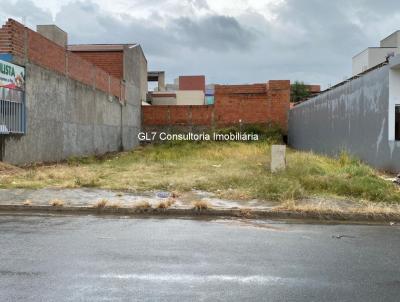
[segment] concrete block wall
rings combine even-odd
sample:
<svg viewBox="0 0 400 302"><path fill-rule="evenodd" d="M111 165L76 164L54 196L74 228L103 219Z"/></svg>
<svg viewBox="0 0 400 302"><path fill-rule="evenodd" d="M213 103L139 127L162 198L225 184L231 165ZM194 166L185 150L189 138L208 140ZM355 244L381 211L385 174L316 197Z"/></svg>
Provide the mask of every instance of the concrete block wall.
<svg viewBox="0 0 400 302"><path fill-rule="evenodd" d="M123 144L125 148L131 148L138 145L139 141L137 135L141 128L141 122L142 118L141 113L141 106L142 102L146 101L146 97L148 89L147 78L147 61L143 53L142 48L138 45L132 47L125 45L123 54L123 76L124 80L126 97L125 108L122 113L123 136Z"/></svg>
<svg viewBox="0 0 400 302"><path fill-rule="evenodd" d="M13 20L9 20L0 31L0 53L6 52L12 56L13 62L26 67L26 84L25 91L27 122L27 133L21 136L5 136L1 146L2 156L1 160L15 164L25 164L33 162L49 162L62 160L72 156L92 155L132 148L139 144L137 136L141 126L141 102L147 91L147 62L140 47L124 51L124 69L123 79L117 78L76 54L71 52Z"/></svg>
<svg viewBox="0 0 400 302"><path fill-rule="evenodd" d="M384 170L400 173L400 141L389 141L388 131L389 125L388 117L389 103L389 65L385 65L323 93L307 101L296 106L290 110L288 138L290 146L297 149L335 156L344 150L374 167Z"/></svg>
<svg viewBox="0 0 400 302"><path fill-rule="evenodd" d="M24 164L34 162L49 162L62 160L72 156L78 156L104 153L119 150L122 144L121 129L121 104L116 100L110 102L108 94L92 88L82 83L50 70L46 69L35 64L27 63L26 68L26 95L27 117L27 130L26 135L18 136L7 136L4 143L3 160L15 164Z"/></svg>

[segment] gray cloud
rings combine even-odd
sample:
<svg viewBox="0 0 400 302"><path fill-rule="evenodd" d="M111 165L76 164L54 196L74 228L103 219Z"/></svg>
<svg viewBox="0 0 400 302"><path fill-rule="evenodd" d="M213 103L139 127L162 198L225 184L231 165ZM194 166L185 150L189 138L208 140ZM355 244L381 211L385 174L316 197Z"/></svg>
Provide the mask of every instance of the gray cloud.
<svg viewBox="0 0 400 302"><path fill-rule="evenodd" d="M134 11L136 7L147 11L146 16L133 16L126 14L111 14L93 2L68 2L55 16L56 24L68 31L71 43L118 43L139 42L143 47L151 69L166 70L169 80L180 74L205 74L210 82L230 83L263 82L269 79L280 79L303 80L310 83L333 84L351 74L351 57L368 46L378 45L380 39L397 29L400 23L400 10L396 0L375 1L371 0L338 1L312 0L289 0L266 7L273 12L274 20L266 19L260 12L250 7L234 17L221 14L211 10L209 3L205 0L183 0L153 1L135 0L128 3L127 11ZM44 9L36 6L30 1L18 0L15 4L0 0L2 8L0 14L1 18L27 15L31 23L44 23L51 20L51 14Z"/></svg>
<svg viewBox="0 0 400 302"><path fill-rule="evenodd" d="M181 42L191 48L201 48L210 49L218 51L225 51L231 49L246 49L251 48L252 44L256 38L255 33L244 28L235 18L224 16L213 15L197 19L185 17L174 20L171 29L176 32Z"/></svg>
<svg viewBox="0 0 400 302"><path fill-rule="evenodd" d="M120 42L140 42L148 53L162 56L173 53L179 48L204 49L220 52L231 50L249 49L256 38L254 33L246 29L233 17L210 15L190 19L185 17L177 18L170 18L164 27L146 19L139 19L128 16L123 16L119 18L111 16L102 11L98 5L93 3L73 2L63 7L61 11L56 15L56 22L69 32L72 40L79 43ZM71 16L74 16L73 22L71 22ZM157 14L151 17L156 18Z"/></svg>
<svg viewBox="0 0 400 302"><path fill-rule="evenodd" d="M27 25L46 24L52 22L52 16L50 12L44 9L37 7L32 1L28 0L19 0L14 3L7 0L0 0L0 5L1 9L0 14L0 20L5 20L11 17L16 19L21 22L26 21Z"/></svg>

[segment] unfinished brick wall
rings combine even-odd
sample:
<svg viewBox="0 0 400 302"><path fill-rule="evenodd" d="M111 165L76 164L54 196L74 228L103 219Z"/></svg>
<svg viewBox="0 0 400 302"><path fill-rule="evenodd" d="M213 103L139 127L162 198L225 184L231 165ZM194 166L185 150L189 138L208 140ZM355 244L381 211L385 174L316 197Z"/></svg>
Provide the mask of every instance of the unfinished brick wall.
<svg viewBox="0 0 400 302"><path fill-rule="evenodd" d="M155 106L142 106L142 124L145 126L206 126L212 126L212 116L213 106L201 105L196 106L188 105L177 106L173 105L157 105Z"/></svg>
<svg viewBox="0 0 400 302"><path fill-rule="evenodd" d="M81 57L86 60L101 68L107 72L111 75L117 78L123 78L123 50L119 51L72 51Z"/></svg>
<svg viewBox="0 0 400 302"><path fill-rule="evenodd" d="M0 30L0 53L9 53L15 56L24 56L25 51L24 49L24 45L25 33L24 29L16 25L20 24L11 19L5 24L4 24Z"/></svg>
<svg viewBox="0 0 400 302"><path fill-rule="evenodd" d="M240 123L245 124L277 124L286 132L290 97L290 81L285 80L270 81L266 84L240 85L215 85L215 104L207 106L142 106L142 114L143 118L142 123L143 127L154 126L206 126L220 128L236 125Z"/></svg>
<svg viewBox="0 0 400 302"><path fill-rule="evenodd" d="M78 81L110 94L119 98L125 97L124 87L120 77L116 77L80 56L69 51L34 31L11 19L10 18L0 30L0 53L8 53L12 55L15 62L19 64L23 65L27 62L33 63L50 70L58 72Z"/></svg>
<svg viewBox="0 0 400 302"><path fill-rule="evenodd" d="M282 80L274 80L264 84L240 85L215 85L215 122L217 127L223 127L240 123L245 124L262 124L273 123L278 125L285 130L287 129L287 116L289 108L290 92L290 81Z"/></svg>

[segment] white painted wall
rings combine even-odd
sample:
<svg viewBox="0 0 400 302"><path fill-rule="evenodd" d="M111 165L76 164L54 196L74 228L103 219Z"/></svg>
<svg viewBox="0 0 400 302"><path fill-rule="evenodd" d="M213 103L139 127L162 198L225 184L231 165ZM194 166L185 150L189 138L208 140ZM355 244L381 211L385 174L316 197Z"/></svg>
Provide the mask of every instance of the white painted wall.
<svg viewBox="0 0 400 302"><path fill-rule="evenodd" d="M176 96L168 96L172 94L171 93L167 94L166 92L153 92L152 95L152 105L177 105L177 100Z"/></svg>
<svg viewBox="0 0 400 302"><path fill-rule="evenodd" d="M201 90L178 90L180 91L176 91L177 106L178 105L204 105L205 101L205 96L203 91Z"/></svg>
<svg viewBox="0 0 400 302"><path fill-rule="evenodd" d="M399 54L399 48L393 47L383 47L385 48L377 47L372 47L365 50L357 55L353 57L352 64L352 72L353 76L363 72L368 69L385 62L387 56L392 53Z"/></svg>
<svg viewBox="0 0 400 302"><path fill-rule="evenodd" d="M365 49L365 50L358 54L352 58L352 74L353 76L358 74L368 69L368 64L369 66L368 59L368 49Z"/></svg>
<svg viewBox="0 0 400 302"><path fill-rule="evenodd" d="M388 122L388 137L389 141L395 141L395 106L400 104L400 64L393 66L389 70L389 99Z"/></svg>
<svg viewBox="0 0 400 302"><path fill-rule="evenodd" d="M380 43L380 47L400 47L400 31L396 31L387 37L381 40Z"/></svg>

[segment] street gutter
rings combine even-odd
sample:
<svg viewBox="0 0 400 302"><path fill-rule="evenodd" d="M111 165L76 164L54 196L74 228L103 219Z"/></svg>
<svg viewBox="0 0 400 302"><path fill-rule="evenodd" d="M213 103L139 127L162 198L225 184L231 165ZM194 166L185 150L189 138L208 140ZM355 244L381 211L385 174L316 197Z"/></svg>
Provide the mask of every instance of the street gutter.
<svg viewBox="0 0 400 302"><path fill-rule="evenodd" d="M215 209L213 208L200 210L185 208L174 208L158 209L152 208L143 210L134 208L124 207L117 207L119 208L109 207L100 208L89 206L65 206L33 205L29 206L23 205L6 205L2 204L0 207L1 212L47 213L74 214L114 215L121 215L142 217L157 216L199 217L229 217L259 219L287 219L310 220L323 222L336 221L342 221L364 222L368 223L372 222L383 223L400 223L400 214L386 214L358 213L344 212L322 211L317 212L311 211L293 211L277 209L260 210L256 209L247 209L245 212L243 209L221 208Z"/></svg>

